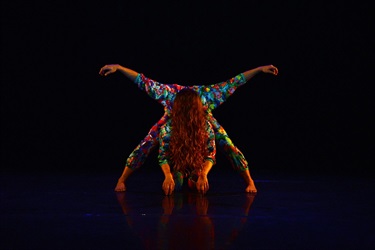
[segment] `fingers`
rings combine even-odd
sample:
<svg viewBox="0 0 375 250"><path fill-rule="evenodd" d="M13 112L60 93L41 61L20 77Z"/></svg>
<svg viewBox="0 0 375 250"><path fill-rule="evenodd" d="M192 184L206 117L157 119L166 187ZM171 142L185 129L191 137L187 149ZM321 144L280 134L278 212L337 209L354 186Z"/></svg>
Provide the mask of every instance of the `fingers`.
<svg viewBox="0 0 375 250"><path fill-rule="evenodd" d="M173 188L170 186L166 188L165 193L167 195L171 195L173 191Z"/></svg>
<svg viewBox="0 0 375 250"><path fill-rule="evenodd" d="M106 70L107 72L108 70L105 66L101 68L99 72L100 75L105 76L109 73L106 74Z"/></svg>
<svg viewBox="0 0 375 250"><path fill-rule="evenodd" d="M99 74L103 76L106 76L114 72L113 70L109 69L104 69L100 71Z"/></svg>
<svg viewBox="0 0 375 250"><path fill-rule="evenodd" d="M165 194L165 195L169 195L169 187L167 186L163 186L163 188L162 188Z"/></svg>
<svg viewBox="0 0 375 250"><path fill-rule="evenodd" d="M197 183L196 184L196 188L199 193L204 194L208 191L209 187L209 183L207 177L201 177L201 175L198 179Z"/></svg>
<svg viewBox="0 0 375 250"><path fill-rule="evenodd" d="M172 183L166 184L168 183L164 183L162 187L163 191L164 191L165 195L171 195L173 193L174 189L174 184Z"/></svg>
<svg viewBox="0 0 375 250"><path fill-rule="evenodd" d="M278 68L273 66L273 73L274 75L278 75Z"/></svg>
<svg viewBox="0 0 375 250"><path fill-rule="evenodd" d="M166 192L166 195L171 195L173 192L174 191L174 187L170 186L169 186Z"/></svg>
<svg viewBox="0 0 375 250"><path fill-rule="evenodd" d="M278 68L272 65L270 65L270 73L271 73L275 75L279 74L278 73Z"/></svg>
<svg viewBox="0 0 375 250"><path fill-rule="evenodd" d="M197 189L199 193L205 194L207 192L209 188L209 184L207 183L203 183L198 185L197 184Z"/></svg>
<svg viewBox="0 0 375 250"><path fill-rule="evenodd" d="M263 67L263 72L265 73L269 73L274 75L278 75L278 68L272 65L268 65Z"/></svg>
<svg viewBox="0 0 375 250"><path fill-rule="evenodd" d="M114 68L109 65L106 65L104 66L100 69L99 74L103 76L106 76L114 72Z"/></svg>

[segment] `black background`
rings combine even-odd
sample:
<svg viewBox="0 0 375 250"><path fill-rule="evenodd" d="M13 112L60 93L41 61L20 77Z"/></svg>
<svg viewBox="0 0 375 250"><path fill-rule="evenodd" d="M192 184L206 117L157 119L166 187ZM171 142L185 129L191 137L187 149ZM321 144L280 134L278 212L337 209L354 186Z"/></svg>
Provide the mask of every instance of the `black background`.
<svg viewBox="0 0 375 250"><path fill-rule="evenodd" d="M374 87L374 31L373 8L366 2L347 3L326 1L323 5L314 1L216 1L210 4L192 1L149 2L143 1L15 1L2 2L2 42L1 137L2 169L6 171L100 172L105 171L120 173L127 157L163 113L163 108L119 73L105 78L98 75L99 69L106 64L117 63L133 69L163 83L176 83L188 85L214 83L228 79L244 71L261 65L272 64L279 68L279 76L258 75L240 89L213 114L224 127L233 141L245 155L253 170L314 173L353 174L368 176L374 163L373 151L374 133L373 95ZM146 165L157 166L156 152L148 160ZM218 165L230 165L219 152Z"/></svg>

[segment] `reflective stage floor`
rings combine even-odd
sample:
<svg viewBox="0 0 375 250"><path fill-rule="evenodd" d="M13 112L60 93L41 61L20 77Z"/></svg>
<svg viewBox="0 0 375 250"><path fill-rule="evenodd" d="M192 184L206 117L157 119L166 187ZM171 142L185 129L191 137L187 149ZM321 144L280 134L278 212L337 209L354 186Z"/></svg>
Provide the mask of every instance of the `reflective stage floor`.
<svg viewBox="0 0 375 250"><path fill-rule="evenodd" d="M186 189L166 198L161 191L162 172L144 171L131 175L127 186L129 191L117 193L113 191L119 173L75 174L71 173L59 174L42 173L21 175L6 173L1 175L1 237L0 250L18 249L62 249L66 250L79 249L197 249L354 249L358 250L375 249L374 232L374 181L370 178L355 178L323 176L292 175L269 173L253 175L259 194L251 195L244 193L244 184L240 176L232 172L212 171L209 176L210 188L206 196L202 196Z"/></svg>

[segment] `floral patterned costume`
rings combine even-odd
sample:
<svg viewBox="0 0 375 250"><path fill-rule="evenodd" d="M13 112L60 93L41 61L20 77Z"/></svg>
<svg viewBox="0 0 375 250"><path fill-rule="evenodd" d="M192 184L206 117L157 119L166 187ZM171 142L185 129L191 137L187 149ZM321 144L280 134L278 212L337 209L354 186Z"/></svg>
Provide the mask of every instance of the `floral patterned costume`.
<svg viewBox="0 0 375 250"><path fill-rule="evenodd" d="M195 90L199 95L201 97L202 103L207 113L208 121L212 125L215 135L216 145L222 150L234 169L240 172L244 171L248 169L248 163L240 150L234 145L224 129L212 115L212 111L226 101L235 91L239 87L246 83L246 79L242 73L226 81L215 84L207 85L202 85L186 86L175 84L163 84L146 77L144 74L138 74L134 82L140 89L146 92L149 96L157 101L164 106L165 113L159 121L152 126L147 135L128 157L126 162L126 166L134 170L138 168L143 164L150 153L159 143L158 139L161 127L168 121L174 98L179 91L185 88L189 88Z"/></svg>
<svg viewBox="0 0 375 250"><path fill-rule="evenodd" d="M171 121L170 119L165 123L167 124L162 125L159 132L159 156L158 154L159 165L162 166L163 164L167 164L171 165L169 162L170 158L169 157L169 145L171 133ZM206 130L208 133L207 145L208 153L209 153L205 160L207 160L211 161L214 165L216 161L215 159L216 153L215 136L212 125L207 120L206 122Z"/></svg>

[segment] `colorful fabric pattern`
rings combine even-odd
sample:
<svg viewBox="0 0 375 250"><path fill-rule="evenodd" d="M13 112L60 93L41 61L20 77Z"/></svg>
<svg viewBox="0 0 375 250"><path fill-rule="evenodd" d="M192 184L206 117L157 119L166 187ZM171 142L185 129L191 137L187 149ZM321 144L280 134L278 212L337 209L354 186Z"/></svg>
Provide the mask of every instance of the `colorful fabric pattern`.
<svg viewBox="0 0 375 250"><path fill-rule="evenodd" d="M157 101L164 106L166 112L170 113L174 98L179 91L185 88L189 88L195 90L201 97L203 106L210 112L226 101L235 91L239 87L246 83L246 80L243 74L240 74L224 82L208 85L202 85L186 86L175 84L165 84L158 82L146 77L142 74L139 74L135 80L135 82L140 89L146 92L149 96Z"/></svg>
<svg viewBox="0 0 375 250"><path fill-rule="evenodd" d="M208 116L208 120L212 126L215 134L216 145L222 150L234 169L238 171L243 171L248 169L248 163L242 153L233 143L222 126L217 121L212 115L212 111L226 101L235 91L239 87L246 83L246 79L242 73L226 81L209 85L202 85L186 86L175 84L164 84L148 78L143 74L138 74L138 75L134 82L140 89L146 92L149 96L157 101L164 106L165 113L161 119L156 123L152 127L147 135L129 156L125 165L132 169L137 169L143 164L150 153L158 144L158 138L161 126L165 124L168 121L174 98L179 91L185 88L189 88L197 91L200 96Z"/></svg>

